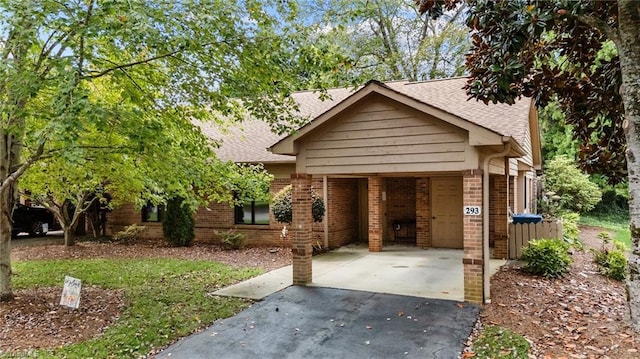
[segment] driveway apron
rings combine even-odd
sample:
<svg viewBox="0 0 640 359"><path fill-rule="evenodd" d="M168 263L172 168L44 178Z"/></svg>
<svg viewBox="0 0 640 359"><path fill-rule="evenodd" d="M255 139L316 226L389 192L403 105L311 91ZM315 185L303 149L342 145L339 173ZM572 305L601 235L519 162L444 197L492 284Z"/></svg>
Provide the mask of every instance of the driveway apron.
<svg viewBox="0 0 640 359"><path fill-rule="evenodd" d="M218 321L202 332L188 337L175 343L159 354L157 358L376 358L457 358L461 353L463 343L469 335L480 311L480 306L453 301L328 288L292 286L273 294L235 316Z"/></svg>

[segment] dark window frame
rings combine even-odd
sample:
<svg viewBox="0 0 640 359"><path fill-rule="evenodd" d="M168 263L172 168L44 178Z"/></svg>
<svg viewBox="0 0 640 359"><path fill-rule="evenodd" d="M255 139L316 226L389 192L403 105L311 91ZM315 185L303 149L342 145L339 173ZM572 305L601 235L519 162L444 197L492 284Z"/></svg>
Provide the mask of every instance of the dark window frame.
<svg viewBox="0 0 640 359"><path fill-rule="evenodd" d="M161 223L163 219L165 210L165 206L162 204L154 205L150 202L146 202L148 203L142 207L141 212L141 222L148 223ZM150 209L152 208L157 208L157 218L156 220L150 219Z"/></svg>
<svg viewBox="0 0 640 359"><path fill-rule="evenodd" d="M270 215L267 223L256 223L256 209L260 207L260 205L256 206L256 200L248 200L240 202L236 196L236 203L234 206L234 224L239 225L269 225L270 219ZM250 206L250 210L251 216L250 222L246 222L244 216L245 210L245 206ZM270 204L267 200L267 213L270 213ZM257 201L260 203L262 201Z"/></svg>

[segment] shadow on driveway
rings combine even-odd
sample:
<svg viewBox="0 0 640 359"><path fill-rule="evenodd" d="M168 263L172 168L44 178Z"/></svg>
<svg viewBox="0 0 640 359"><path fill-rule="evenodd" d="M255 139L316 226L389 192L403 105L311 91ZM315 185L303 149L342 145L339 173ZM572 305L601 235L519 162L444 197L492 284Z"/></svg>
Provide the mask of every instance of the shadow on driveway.
<svg viewBox="0 0 640 359"><path fill-rule="evenodd" d="M204 331L181 340L160 353L156 358L444 358L449 359L458 357L480 311L480 306L452 301L337 289L293 286L273 294L233 317L218 321Z"/></svg>

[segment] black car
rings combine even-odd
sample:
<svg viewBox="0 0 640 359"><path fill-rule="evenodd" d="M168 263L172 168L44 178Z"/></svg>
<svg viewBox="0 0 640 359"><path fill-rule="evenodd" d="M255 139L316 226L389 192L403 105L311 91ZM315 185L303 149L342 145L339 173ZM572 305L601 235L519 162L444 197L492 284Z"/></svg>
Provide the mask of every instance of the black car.
<svg viewBox="0 0 640 359"><path fill-rule="evenodd" d="M12 236L16 236L22 232L26 232L31 236L39 236L44 235L51 230L58 229L59 226L52 213L43 207L27 206L18 203L14 208L12 216L13 224Z"/></svg>

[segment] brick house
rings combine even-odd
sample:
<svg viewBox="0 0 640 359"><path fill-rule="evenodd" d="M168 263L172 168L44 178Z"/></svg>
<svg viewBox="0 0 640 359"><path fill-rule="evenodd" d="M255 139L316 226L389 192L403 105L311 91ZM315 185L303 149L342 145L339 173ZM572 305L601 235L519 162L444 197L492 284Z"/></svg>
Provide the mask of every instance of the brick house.
<svg viewBox="0 0 640 359"><path fill-rule="evenodd" d="M521 99L511 106L502 104L488 105L469 99L463 89L466 77L420 82L401 81L384 83L372 81L357 90L341 89L328 90L331 100L321 101L312 91L293 94L300 107L300 114L309 118L309 122L293 134L283 137L271 133L267 124L252 119L222 137L223 142L217 153L221 159L250 163L262 163L275 178L270 190L273 194L288 184L293 184L294 218L286 245L292 246L294 284L308 284L311 280L312 243L334 248L353 242L367 242L371 252L382 251L387 244L400 241L420 247L457 248L463 250L465 300L479 303L488 297L488 263L490 247L495 258L505 258L508 250L508 209L518 212L535 212L535 176L541 165L540 139L536 109L529 99ZM234 208L227 204L214 204L197 212L196 236L198 240L216 240L214 231L234 227L247 233L252 245L281 245L280 233L283 226L275 221L266 203L246 202L243 207ZM144 208L142 214L130 205L113 210L107 224L113 232L130 223L146 221L149 237L161 237L161 212L156 208ZM327 210L323 223L313 223L310 211L310 187L325 198ZM200 128L215 140L222 135L211 125L202 123Z"/></svg>

